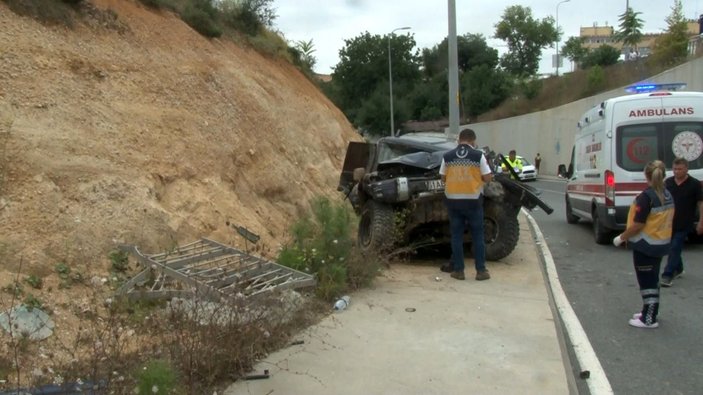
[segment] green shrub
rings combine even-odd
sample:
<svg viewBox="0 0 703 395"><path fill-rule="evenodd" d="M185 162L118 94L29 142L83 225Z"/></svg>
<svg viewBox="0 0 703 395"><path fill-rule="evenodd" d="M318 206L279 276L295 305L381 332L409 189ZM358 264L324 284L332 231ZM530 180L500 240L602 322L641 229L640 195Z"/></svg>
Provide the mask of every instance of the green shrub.
<svg viewBox="0 0 703 395"><path fill-rule="evenodd" d="M285 40L278 34L264 29L260 34L249 38L248 41L253 47L261 53L288 60L292 62L291 56L288 50L288 46Z"/></svg>
<svg viewBox="0 0 703 395"><path fill-rule="evenodd" d="M442 117L442 113L440 109L433 105L429 104L428 104L421 110L420 117L421 120L431 120L438 119Z"/></svg>
<svg viewBox="0 0 703 395"><path fill-rule="evenodd" d="M166 6L167 4L165 0L140 0L140 2L148 7L158 9L160 9Z"/></svg>
<svg viewBox="0 0 703 395"><path fill-rule="evenodd" d="M586 93L591 94L595 93L601 90L605 85L605 72L601 66L596 65L592 67L588 70L587 79Z"/></svg>
<svg viewBox="0 0 703 395"><path fill-rule="evenodd" d="M41 289L43 285L43 281L42 278L35 275L31 275L26 278L25 277L25 282L35 289Z"/></svg>
<svg viewBox="0 0 703 395"><path fill-rule="evenodd" d="M526 99L531 100L538 96L542 88L542 81L538 79L527 79L529 80L522 81L520 85L521 90Z"/></svg>
<svg viewBox="0 0 703 395"><path fill-rule="evenodd" d="M43 308L43 302L32 294L30 294L25 297L23 303L27 308L30 311L35 308L39 309Z"/></svg>
<svg viewBox="0 0 703 395"><path fill-rule="evenodd" d="M241 0L239 1L231 1L222 3L222 14L225 25L250 36L254 36L258 35L267 28L273 27L273 21L276 17L274 10L271 6L272 0Z"/></svg>
<svg viewBox="0 0 703 395"><path fill-rule="evenodd" d="M222 28L217 22L217 11L209 0L193 0L193 2L187 5L181 14L183 21L204 36L212 38L215 37L220 37L222 34Z"/></svg>
<svg viewBox="0 0 703 395"><path fill-rule="evenodd" d="M112 270L119 272L125 272L128 268L128 253L123 251L117 250L109 252L108 256L111 262Z"/></svg>
<svg viewBox="0 0 703 395"><path fill-rule="evenodd" d="M23 295L24 294L24 290L21 284L17 281L13 281L12 283L7 285L2 288L3 291L11 295L12 297L17 298Z"/></svg>
<svg viewBox="0 0 703 395"><path fill-rule="evenodd" d="M55 270L61 280L59 284L59 289L65 289L69 288L74 284L83 283L84 279L82 273L78 272L72 272L69 266L62 262L55 265Z"/></svg>
<svg viewBox="0 0 703 395"><path fill-rule="evenodd" d="M153 394L162 395L170 394L177 384L177 376L175 371L167 361L161 360L152 360L138 373L137 392L139 394Z"/></svg>
<svg viewBox="0 0 703 395"><path fill-rule="evenodd" d="M50 25L63 25L69 27L74 27L74 10L72 6L82 2L79 0L67 0L63 1L49 0L3 0L13 12L19 15L33 18L43 23Z"/></svg>
<svg viewBox="0 0 703 395"><path fill-rule="evenodd" d="M353 271L355 277L359 277L358 270L350 268L350 259L354 245L351 235L354 223L351 212L344 203L333 204L326 198L317 198L311 203L312 216L298 221L291 228L292 241L281 250L278 259L280 264L302 271L316 275L318 284L317 289L318 296L325 299L331 299L337 297L346 290L349 285L356 285L365 282L355 279L351 281L350 275ZM377 270L372 270L374 275Z"/></svg>
<svg viewBox="0 0 703 395"><path fill-rule="evenodd" d="M347 284L354 289L358 289L370 286L373 280L384 265L388 265L388 257L370 253L364 253L357 248L352 248L349 256L346 261Z"/></svg>
<svg viewBox="0 0 703 395"><path fill-rule="evenodd" d="M586 69L595 66L607 67L618 63L618 60L621 54L621 51L609 45L604 44L599 47L589 52L583 60L581 66Z"/></svg>
<svg viewBox="0 0 703 395"><path fill-rule="evenodd" d="M71 271L69 266L62 262L55 265L55 270L61 279L64 280L68 279Z"/></svg>

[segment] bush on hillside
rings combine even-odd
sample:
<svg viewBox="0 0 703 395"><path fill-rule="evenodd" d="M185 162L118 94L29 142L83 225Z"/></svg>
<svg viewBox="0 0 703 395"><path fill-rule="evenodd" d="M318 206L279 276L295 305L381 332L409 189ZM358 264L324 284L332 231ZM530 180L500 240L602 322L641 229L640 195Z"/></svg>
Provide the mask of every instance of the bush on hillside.
<svg viewBox="0 0 703 395"><path fill-rule="evenodd" d="M208 0L204 0L202 1L195 1L186 6L181 15L184 22L185 22L195 30L204 36L209 38L220 37L222 34L222 27L217 23L216 18L217 12Z"/></svg>
<svg viewBox="0 0 703 395"><path fill-rule="evenodd" d="M369 284L378 272L379 262L377 257L363 256L356 248L351 236L355 221L348 207L342 203L334 204L326 198L317 198L311 203L312 216L303 218L296 222L291 229L292 241L279 252L278 263L303 272L314 274L317 279L317 295L325 300L329 300L341 296L349 287L358 288Z"/></svg>
<svg viewBox="0 0 703 395"><path fill-rule="evenodd" d="M68 27L74 27L74 11L73 7L81 3L81 0L66 0L62 1L48 0L3 0L11 10L18 15L30 17L35 19L42 23L50 25L62 25Z"/></svg>
<svg viewBox="0 0 703 395"><path fill-rule="evenodd" d="M604 44L588 53L583 60L581 64L584 69L586 69L595 66L607 67L618 63L618 60L621 54L619 50L609 45Z"/></svg>
<svg viewBox="0 0 703 395"><path fill-rule="evenodd" d="M274 57L284 59L290 62L292 62L290 54L288 49L289 47L285 40L278 34L272 31L264 29L260 34L248 38L248 42L261 53L273 56Z"/></svg>
<svg viewBox="0 0 703 395"><path fill-rule="evenodd" d="M148 7L158 9L169 7L170 5L167 0L139 0L140 2Z"/></svg>
<svg viewBox="0 0 703 395"><path fill-rule="evenodd" d="M586 95L591 95L602 90L605 85L605 74L603 69L600 65L595 65L588 70L587 78Z"/></svg>
<svg viewBox="0 0 703 395"><path fill-rule="evenodd" d="M223 20L226 25L234 29L250 36L255 36L261 33L266 28L271 28L276 17L274 10L271 6L272 0L241 0L239 1L223 1L221 5Z"/></svg>
<svg viewBox="0 0 703 395"><path fill-rule="evenodd" d="M543 83L542 80L536 79L526 79L528 80L521 81L519 85L521 91L525 98L529 100L536 98L539 94L542 88Z"/></svg>

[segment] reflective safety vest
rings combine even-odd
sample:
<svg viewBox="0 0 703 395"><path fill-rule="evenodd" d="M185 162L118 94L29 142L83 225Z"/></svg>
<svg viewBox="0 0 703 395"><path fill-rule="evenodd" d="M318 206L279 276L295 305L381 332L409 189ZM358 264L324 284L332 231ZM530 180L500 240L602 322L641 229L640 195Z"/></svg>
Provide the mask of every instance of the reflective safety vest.
<svg viewBox="0 0 703 395"><path fill-rule="evenodd" d="M672 197L668 190L664 189L664 202L661 202L654 190L650 186L642 192L647 195L651 202L651 208L643 229L637 234L628 239L628 245L634 249L647 255L657 257L662 257L670 252L670 244L674 211L674 202ZM627 228L633 224L636 211L636 199L631 205L628 213L627 224Z"/></svg>
<svg viewBox="0 0 703 395"><path fill-rule="evenodd" d="M514 161L511 161L509 157L504 158L511 167L512 167L515 172L516 173L520 174L522 171L522 161L518 158L516 157ZM508 168L503 170L507 172L510 174L511 178L514 178L510 172Z"/></svg>
<svg viewBox="0 0 703 395"><path fill-rule="evenodd" d="M449 200L466 199L475 200L479 199L483 191L483 182L480 165L483 153L465 144L462 144L454 149L444 154L445 168L445 195Z"/></svg>

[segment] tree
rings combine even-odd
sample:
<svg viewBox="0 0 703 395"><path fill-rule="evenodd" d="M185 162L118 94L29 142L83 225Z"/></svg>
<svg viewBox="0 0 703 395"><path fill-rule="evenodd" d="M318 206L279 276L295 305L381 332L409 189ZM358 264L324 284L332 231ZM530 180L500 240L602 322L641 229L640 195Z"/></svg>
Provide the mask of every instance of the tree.
<svg viewBox="0 0 703 395"><path fill-rule="evenodd" d="M445 70L435 75L431 78L425 80L420 83L416 84L413 90L407 97L407 105L411 110L410 116L416 120L425 121L438 119L448 114L448 84L447 71Z"/></svg>
<svg viewBox="0 0 703 395"><path fill-rule="evenodd" d="M616 33L614 37L615 40L623 43L623 48L625 55L625 59L629 61L631 51L637 50L637 44L642 40L642 34L641 30L644 24L643 20L639 18L640 12L634 12L632 8L628 7L626 11L619 16L620 28Z"/></svg>
<svg viewBox="0 0 703 395"><path fill-rule="evenodd" d="M295 43L295 48L299 51L300 55L300 59L302 66L308 70L312 71L317 61L316 57L312 54L316 51L314 47L313 40L311 39L307 41L300 40Z"/></svg>
<svg viewBox="0 0 703 395"><path fill-rule="evenodd" d="M679 63L687 57L688 53L688 35L687 22L683 14L681 0L674 0L674 4L672 7L672 13L665 19L668 25L667 30L663 35L656 39L651 56L652 60L658 64L663 65L673 65Z"/></svg>
<svg viewBox="0 0 703 395"><path fill-rule="evenodd" d="M462 76L461 83L463 102L468 108L466 111L469 115L474 117L483 113L497 106L501 103L509 96L512 89L511 78L506 72L485 64L474 67Z"/></svg>
<svg viewBox="0 0 703 395"><path fill-rule="evenodd" d="M416 44L412 35L403 35L379 36L365 32L352 39L345 40L345 45L339 52L340 60L333 69L332 80L337 104L344 112L348 119L358 127L366 127L369 133L379 135L388 132L389 108L388 53L389 38L391 49L394 97L399 98L410 92L415 84L420 80L420 62L419 55L412 52ZM402 112L402 106L393 106L396 113L395 121L400 125L408 114Z"/></svg>
<svg viewBox="0 0 703 395"><path fill-rule="evenodd" d="M367 96L356 110L355 108L354 117L349 120L358 128L368 131L369 134L378 136L389 135L389 102L388 89L380 85ZM395 101L394 109L396 114L403 113L404 108L399 101ZM399 119L407 119L407 115L403 114L405 116L396 116L396 125L400 125Z"/></svg>
<svg viewBox="0 0 703 395"><path fill-rule="evenodd" d="M535 75L538 70L542 49L552 46L559 36L552 17L545 18L540 21L533 19L531 7L511 6L504 11L501 21L495 25L496 29L494 37L502 40L507 43L509 50L501 59L501 65L511 74L521 78Z"/></svg>
<svg viewBox="0 0 703 395"><path fill-rule="evenodd" d="M562 47L560 53L565 57L577 64L577 67L582 67L582 63L590 51L583 45L584 41L584 37L570 37L565 43Z"/></svg>
<svg viewBox="0 0 703 395"><path fill-rule="evenodd" d="M472 34L468 33L457 37L457 53L458 67L461 72L465 72L479 65L487 65L491 68L495 68L498 64L498 51L488 46L484 36L480 34ZM425 48L422 52L422 59L423 71L427 77L432 77L447 70L448 66L448 39L445 37L441 43L431 48Z"/></svg>
<svg viewBox="0 0 703 395"><path fill-rule="evenodd" d="M582 66L584 69L596 66L606 67L617 63L621 53L618 49L606 44L604 44L594 50L590 51L587 56L583 59Z"/></svg>

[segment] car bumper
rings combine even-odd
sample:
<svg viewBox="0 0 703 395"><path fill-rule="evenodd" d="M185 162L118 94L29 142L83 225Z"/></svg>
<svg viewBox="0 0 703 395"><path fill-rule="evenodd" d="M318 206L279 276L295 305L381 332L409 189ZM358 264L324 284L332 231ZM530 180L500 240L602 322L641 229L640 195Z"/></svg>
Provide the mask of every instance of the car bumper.
<svg viewBox="0 0 703 395"><path fill-rule="evenodd" d="M530 173L526 174L523 173L519 174L519 176L520 180L524 181L531 180L536 180L537 178L537 174L535 173Z"/></svg>

